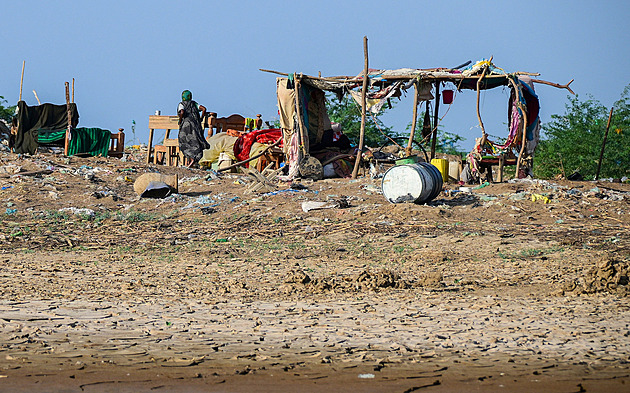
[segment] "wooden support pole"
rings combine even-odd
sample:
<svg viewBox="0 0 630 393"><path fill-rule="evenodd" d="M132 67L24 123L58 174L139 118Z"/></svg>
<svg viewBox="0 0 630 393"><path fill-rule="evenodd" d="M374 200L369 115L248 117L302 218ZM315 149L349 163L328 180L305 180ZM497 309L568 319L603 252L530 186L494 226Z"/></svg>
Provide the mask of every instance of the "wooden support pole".
<svg viewBox="0 0 630 393"><path fill-rule="evenodd" d="M417 114L419 93L418 88L418 84L417 79L414 83L414 93L415 91L414 97L413 116L408 145L406 151L406 156L410 156L413 148L412 144L414 139L415 132L417 124Z"/></svg>
<svg viewBox="0 0 630 393"><path fill-rule="evenodd" d="M437 132L439 117L439 111L440 89L440 80L436 84L436 90L434 118L434 122L432 131L431 154L430 158L431 160L435 158L436 148Z"/></svg>
<svg viewBox="0 0 630 393"><path fill-rule="evenodd" d="M38 105L41 105L40 99L39 99L37 94L35 90L33 90L33 94L34 94L36 99L38 103Z"/></svg>
<svg viewBox="0 0 630 393"><path fill-rule="evenodd" d="M486 67L485 67L482 73L477 82L476 88L477 92L476 110L479 123L480 126L482 131L482 137L484 138L483 142L485 143L485 140L487 137L484 125L483 124L480 113L480 91L481 83L485 76L488 68Z"/></svg>
<svg viewBox="0 0 630 393"><path fill-rule="evenodd" d="M64 155L67 156L69 151L69 143L71 139L71 135L72 121L70 101L69 82L65 82L66 103L67 107L67 113L68 123L65 137L64 150Z"/></svg>
<svg viewBox="0 0 630 393"><path fill-rule="evenodd" d="M613 106L610 111L608 120L606 128L601 150L599 159L598 164L595 180L598 180L599 178L604 152L611 121L614 107Z"/></svg>
<svg viewBox="0 0 630 393"><path fill-rule="evenodd" d="M523 105L519 103L519 107L520 107L523 114L523 125L521 147L517 161L515 173L515 178L519 178L519 174L521 163L523 160L523 156L526 145L527 137L527 124L528 120L527 115L527 108ZM519 93L518 90L516 93L518 98Z"/></svg>
<svg viewBox="0 0 630 393"><path fill-rule="evenodd" d="M296 104L296 115L298 123L298 135L302 148L298 150L305 155L309 150L307 130L305 129L304 124L302 118L301 107L300 88L300 79L297 75L295 72L294 85Z"/></svg>
<svg viewBox="0 0 630 393"><path fill-rule="evenodd" d="M362 158L362 153L364 142L365 129L366 119L366 99L368 83L368 41L367 36L363 36L364 56L364 68L362 90L362 104L361 106L362 112L360 134L359 144L354 167L352 174L352 180L357 178L358 171Z"/></svg>
<svg viewBox="0 0 630 393"><path fill-rule="evenodd" d="M21 74L21 78L19 94L19 101L23 100L22 99L23 80L24 77L25 61L24 59L23 61L22 70Z"/></svg>

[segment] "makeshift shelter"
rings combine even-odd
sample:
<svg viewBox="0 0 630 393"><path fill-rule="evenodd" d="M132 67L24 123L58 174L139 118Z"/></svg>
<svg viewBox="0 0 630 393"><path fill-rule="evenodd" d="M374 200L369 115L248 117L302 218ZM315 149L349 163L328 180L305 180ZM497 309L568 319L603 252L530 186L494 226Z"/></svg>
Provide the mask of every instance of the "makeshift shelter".
<svg viewBox="0 0 630 393"><path fill-rule="evenodd" d="M482 134L468 157L472 176L478 178L480 171L497 161L500 166L511 163L517 165L517 175L524 176L531 172L531 160L538 141L540 103L534 89L534 82L567 89L573 94L568 84L562 85L531 78L540 74L524 72L509 73L493 64L492 59L479 61L471 66L469 62L453 68L414 69L410 68L391 70L368 69L366 53L367 89L363 91L365 71L356 76L316 77L296 73L287 74L266 70L260 70L282 75L277 81L277 98L285 151L289 165L289 177L298 176L302 162L310 158L310 147L319 144L331 125L325 108L324 91L334 92L340 98L345 94L350 94L359 104L363 104L363 93L366 97L365 107L372 113L377 113L389 99L401 96L404 91L414 88L414 109L411 133L406 151L410 154L417 123L417 108L420 103L435 100L433 122L429 125L428 104L423 129L423 142L431 141L431 159L435 156L437 130L439 123L440 88L446 82L450 82L459 90L477 90L477 114ZM479 95L481 90L491 89L507 85L511 91L509 103L508 135L503 143L490 141L484 128L479 109ZM453 91L445 92L445 102L450 103Z"/></svg>
<svg viewBox="0 0 630 393"><path fill-rule="evenodd" d="M64 154L71 155L83 154L107 156L110 150L110 143L112 139L112 133L108 130L97 128L77 128L79 116L76 104L72 102L68 105L58 105L47 103L36 106L29 106L23 101L18 101L17 112L14 122L14 136L11 146L15 153L35 154L39 145L58 145L67 147ZM66 136L69 117L71 122L70 135L66 142ZM120 143L118 135L114 134L114 139Z"/></svg>

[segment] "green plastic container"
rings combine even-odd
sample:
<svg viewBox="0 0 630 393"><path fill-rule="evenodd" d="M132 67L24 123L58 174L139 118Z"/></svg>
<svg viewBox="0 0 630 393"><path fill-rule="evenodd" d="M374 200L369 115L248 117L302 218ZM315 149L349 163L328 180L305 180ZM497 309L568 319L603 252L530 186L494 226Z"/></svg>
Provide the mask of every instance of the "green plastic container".
<svg viewBox="0 0 630 393"><path fill-rule="evenodd" d="M397 165L400 165L415 164L419 162L419 157L417 156L410 156L408 157L399 159L395 161L396 166Z"/></svg>

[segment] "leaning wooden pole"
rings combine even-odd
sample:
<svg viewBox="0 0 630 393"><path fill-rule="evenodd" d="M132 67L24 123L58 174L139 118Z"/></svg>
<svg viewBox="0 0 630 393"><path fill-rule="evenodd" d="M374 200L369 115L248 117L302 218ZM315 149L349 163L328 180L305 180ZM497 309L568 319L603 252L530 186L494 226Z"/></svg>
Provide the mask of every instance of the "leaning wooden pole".
<svg viewBox="0 0 630 393"><path fill-rule="evenodd" d="M516 166L514 179L518 179L521 166L524 160L523 157L527 141L527 126L528 122L527 113L527 107L519 103L519 107L523 114L523 126L522 135L521 146L517 160L517 164ZM517 98L519 94L517 90ZM485 133L484 136L485 138Z"/></svg>
<svg viewBox="0 0 630 393"><path fill-rule="evenodd" d="M21 74L21 78L19 94L19 101L23 100L22 99L23 80L24 77L25 61L23 60L22 70Z"/></svg>
<svg viewBox="0 0 630 393"><path fill-rule="evenodd" d="M301 146L299 159L301 160L307 154L309 150L308 135L308 130L306 129L302 119L301 107L300 86L300 79L297 73L295 73L294 82L294 86L296 105L296 116L298 124L297 131L298 129L298 135Z"/></svg>
<svg viewBox="0 0 630 393"><path fill-rule="evenodd" d="M435 99L436 101L435 105L434 118L432 133L431 154L430 158L431 160L435 158L436 148L437 133L439 117L439 111L440 89L440 81L436 81L436 95Z"/></svg>
<svg viewBox="0 0 630 393"><path fill-rule="evenodd" d="M65 138L64 149L64 155L68 157L69 148L69 144L71 137L72 120L70 100L69 82L65 82L66 103L67 107L67 115L68 121Z"/></svg>
<svg viewBox="0 0 630 393"><path fill-rule="evenodd" d="M488 68L486 67L485 67L481 75L477 81L476 90L477 93L476 108L477 115L480 127L482 131L482 136L484 139L484 144L487 137L487 136L483 122L480 113L480 97L481 83L485 76Z"/></svg>
<svg viewBox="0 0 630 393"><path fill-rule="evenodd" d="M406 150L406 155L409 156L411 155L413 147L412 144L414 139L417 122L417 114L419 95L418 88L418 84L417 79L414 83L414 90L415 94L414 97L413 116L411 129L407 147Z"/></svg>
<svg viewBox="0 0 630 393"><path fill-rule="evenodd" d="M364 71L363 75L362 96L362 112L360 133L359 144L354 167L352 175L352 180L357 178L358 171L362 158L362 152L364 145L364 141L366 118L366 100L368 81L368 43L367 36L363 36L364 56Z"/></svg>
<svg viewBox="0 0 630 393"><path fill-rule="evenodd" d="M605 147L610 126L614 107L610 109L610 111L608 120L602 145L599 159L598 164L595 180L598 180L599 178Z"/></svg>

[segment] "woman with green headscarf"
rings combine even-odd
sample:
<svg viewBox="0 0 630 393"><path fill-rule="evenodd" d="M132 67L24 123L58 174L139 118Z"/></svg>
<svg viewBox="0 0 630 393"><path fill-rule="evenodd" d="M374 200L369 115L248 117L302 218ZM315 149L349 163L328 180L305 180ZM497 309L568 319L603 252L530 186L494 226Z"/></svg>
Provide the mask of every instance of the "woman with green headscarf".
<svg viewBox="0 0 630 393"><path fill-rule="evenodd" d="M198 105L192 98L192 93L188 90L182 91L182 102L179 103L177 110L179 121L179 133L178 137L180 150L187 159L187 166L191 167L197 163L203 156L203 150L210 147L203 135L203 128L200 121L205 118L206 112L206 108L202 105ZM202 112L200 117L199 111Z"/></svg>

